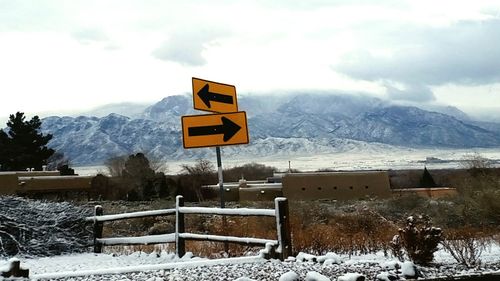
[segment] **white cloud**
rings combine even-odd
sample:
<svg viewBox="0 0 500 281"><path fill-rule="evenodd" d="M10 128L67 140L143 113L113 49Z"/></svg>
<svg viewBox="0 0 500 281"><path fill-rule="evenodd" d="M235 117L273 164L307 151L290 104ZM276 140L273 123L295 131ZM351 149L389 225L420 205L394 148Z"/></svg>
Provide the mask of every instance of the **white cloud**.
<svg viewBox="0 0 500 281"><path fill-rule="evenodd" d="M85 28L76 31L72 33L72 36L77 39L77 40L83 44L89 44L95 42L104 42L109 41L109 39L105 32L97 28Z"/></svg>
<svg viewBox="0 0 500 281"><path fill-rule="evenodd" d="M422 85L407 85L402 89L392 86L394 85L386 84L385 86L387 90L387 95L389 99L397 101L425 102L433 101L436 99L433 93L429 87Z"/></svg>
<svg viewBox="0 0 500 281"><path fill-rule="evenodd" d="M214 29L200 28L201 29L186 31L179 31L172 34L169 39L162 44L159 48L153 51L152 55L156 58L163 60L177 62L189 66L200 66L206 64L206 60L203 56L203 52L218 39L226 36L225 32Z"/></svg>
<svg viewBox="0 0 500 281"><path fill-rule="evenodd" d="M460 83L459 89L498 82L499 40L497 20L500 5L494 1L404 1L388 0L375 2L365 0L347 1L216 1L108 0L63 1L57 0L0 0L0 92L10 97L0 103L0 117L21 110L29 112L76 110L110 102L155 101L165 96L191 91L191 77L195 76L236 85L239 93L305 89L359 91L401 99L432 101L432 90L437 101L452 103L451 95L445 85ZM486 103L487 96L480 95L479 101L464 93L461 99L478 104ZM385 86L399 83L407 85L404 92L388 91ZM352 61L345 61L346 54L351 54ZM332 70L331 65L340 66Z"/></svg>

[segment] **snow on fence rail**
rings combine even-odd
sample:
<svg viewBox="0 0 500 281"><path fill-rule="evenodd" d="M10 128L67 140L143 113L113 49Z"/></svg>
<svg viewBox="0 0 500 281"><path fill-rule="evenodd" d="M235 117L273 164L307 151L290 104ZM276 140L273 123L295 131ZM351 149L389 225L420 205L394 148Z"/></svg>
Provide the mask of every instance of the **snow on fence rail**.
<svg viewBox="0 0 500 281"><path fill-rule="evenodd" d="M90 217L85 218L86 221L96 221L100 222L111 221L122 220L126 219L141 218L149 217L162 216L175 215L175 209L161 209L163 210L144 211L128 213L111 215L103 215L99 216L97 215Z"/></svg>
<svg viewBox="0 0 500 281"><path fill-rule="evenodd" d="M181 258L185 253L185 240L191 240L221 242L227 242L248 245L269 245L277 248L272 251L276 253L278 258L285 259L291 255L292 250L290 230L288 201L286 198L280 197L275 199L275 209L259 209L239 208L231 209L199 207L184 207L184 200L182 196L176 196L176 209L168 209L151 211L147 211L110 215L103 215L103 210L101 206L95 206L95 212L94 216L86 218L86 221L93 221L94 247L94 252L98 253L102 252L102 247L108 245L145 245L167 243L175 243L176 253ZM185 233L185 223L184 214L199 214L212 215L235 216L267 216L276 218L277 236L277 240L264 239L251 237L240 237L189 233ZM158 235L154 235L135 237L126 237L104 238L102 236L104 222L128 219L161 216L167 216L169 215L176 215L176 221L175 233Z"/></svg>

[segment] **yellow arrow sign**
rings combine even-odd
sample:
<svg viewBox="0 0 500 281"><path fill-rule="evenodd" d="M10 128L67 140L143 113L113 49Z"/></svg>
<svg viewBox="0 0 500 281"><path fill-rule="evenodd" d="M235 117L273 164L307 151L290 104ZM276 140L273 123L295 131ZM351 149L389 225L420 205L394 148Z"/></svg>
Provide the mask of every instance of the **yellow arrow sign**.
<svg viewBox="0 0 500 281"><path fill-rule="evenodd" d="M246 114L245 112L237 112L233 113L200 115L190 115L182 117L183 143L184 148L195 148L202 147L221 146L241 144L248 144L249 142Z"/></svg>
<svg viewBox="0 0 500 281"><path fill-rule="evenodd" d="M238 110L236 93L236 89L234 85L229 85L192 77L193 93L193 100L194 108L199 110L220 113L224 113L237 112Z"/></svg>

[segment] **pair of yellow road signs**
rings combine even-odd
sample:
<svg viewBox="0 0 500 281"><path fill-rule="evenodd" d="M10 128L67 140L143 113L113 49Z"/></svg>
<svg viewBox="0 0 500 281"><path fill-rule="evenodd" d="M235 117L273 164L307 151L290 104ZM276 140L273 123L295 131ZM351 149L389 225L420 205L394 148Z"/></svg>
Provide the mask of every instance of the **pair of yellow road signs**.
<svg viewBox="0 0 500 281"><path fill-rule="evenodd" d="M248 144L249 140L246 113L238 111L237 99L235 86L210 81L196 78L192 78L193 92L193 100L194 108L199 110L218 113L217 114L195 115L182 116L183 144L184 148L194 148L243 144Z"/></svg>

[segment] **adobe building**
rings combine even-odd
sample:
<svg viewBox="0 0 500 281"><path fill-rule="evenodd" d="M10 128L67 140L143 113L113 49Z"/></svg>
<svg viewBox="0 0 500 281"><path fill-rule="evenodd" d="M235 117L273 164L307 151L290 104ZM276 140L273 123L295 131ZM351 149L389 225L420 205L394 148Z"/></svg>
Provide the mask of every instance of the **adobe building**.
<svg viewBox="0 0 500 281"><path fill-rule="evenodd" d="M283 196L291 200L319 200L323 199L330 200L344 200L366 198L388 198L392 196L390 186L388 173L385 171L351 171L349 172L329 172L307 173L294 173L286 174L282 180L282 186Z"/></svg>
<svg viewBox="0 0 500 281"><path fill-rule="evenodd" d="M444 187L436 187L432 188L408 188L392 189L392 193L394 197L401 197L411 195L415 195L428 198L432 198L436 199L437 198L452 197L458 195L456 188Z"/></svg>
<svg viewBox="0 0 500 281"><path fill-rule="evenodd" d="M264 182L253 183L249 183L244 179L239 181L239 201L273 201L275 198L283 196L282 187L282 183L272 183L268 181Z"/></svg>
<svg viewBox="0 0 500 281"><path fill-rule="evenodd" d="M50 192L73 191L89 191L91 187L92 176L31 176L27 177L23 176L18 178L18 193L22 194L31 193L46 193Z"/></svg>
<svg viewBox="0 0 500 281"><path fill-rule="evenodd" d="M270 183L266 180L256 181L247 181L243 179L237 182L224 183L223 187L224 191L224 201L273 201L275 197L283 197L281 183ZM219 197L220 190L218 184L214 185L206 185L202 186L202 193L211 195L210 198L204 198L207 199L214 199Z"/></svg>
<svg viewBox="0 0 500 281"><path fill-rule="evenodd" d="M42 194L66 192L91 192L91 187L92 177L88 176L61 176L59 171L17 171L13 172L0 172L0 195L25 195Z"/></svg>
<svg viewBox="0 0 500 281"><path fill-rule="evenodd" d="M0 195L14 195L18 193L19 185L19 177L34 176L53 176L60 175L59 171L14 171L12 172L0 172Z"/></svg>
<svg viewBox="0 0 500 281"><path fill-rule="evenodd" d="M16 173L14 172L0 172L0 195L15 195L18 187L18 177Z"/></svg>

